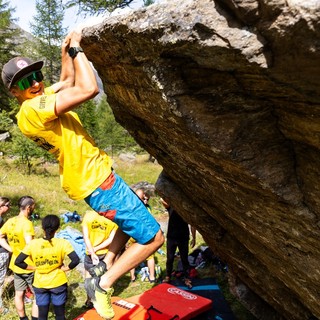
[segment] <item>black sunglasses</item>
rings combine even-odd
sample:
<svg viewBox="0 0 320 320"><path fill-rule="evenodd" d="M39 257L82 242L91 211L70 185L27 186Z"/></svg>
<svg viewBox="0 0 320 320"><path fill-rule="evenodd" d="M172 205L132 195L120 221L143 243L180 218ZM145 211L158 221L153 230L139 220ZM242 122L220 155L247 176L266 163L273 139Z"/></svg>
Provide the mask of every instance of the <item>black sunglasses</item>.
<svg viewBox="0 0 320 320"><path fill-rule="evenodd" d="M33 85L33 81L40 82L43 80L43 75L41 71L35 71L28 75L16 82L17 86L22 90L24 90L32 86Z"/></svg>
<svg viewBox="0 0 320 320"><path fill-rule="evenodd" d="M10 203L5 204L1 205L1 207L10 207Z"/></svg>

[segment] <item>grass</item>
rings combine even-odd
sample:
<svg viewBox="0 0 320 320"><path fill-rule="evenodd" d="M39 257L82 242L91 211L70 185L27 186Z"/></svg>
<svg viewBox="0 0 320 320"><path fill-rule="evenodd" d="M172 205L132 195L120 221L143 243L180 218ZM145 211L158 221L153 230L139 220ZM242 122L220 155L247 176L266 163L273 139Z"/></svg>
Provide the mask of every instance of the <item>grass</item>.
<svg viewBox="0 0 320 320"><path fill-rule="evenodd" d="M59 169L57 164L41 163L33 163L33 172L30 176L25 174L25 168L12 160L4 158L0 160L0 177L1 193L11 199L13 204L16 204L18 200L21 196L28 195L34 197L37 203L35 212L42 216L51 213L59 214L69 211L76 211L80 214L90 209L84 201L74 201L69 198L62 189L60 185L59 174ZM155 182L162 169L160 165L148 161L148 155L139 155L135 162L127 163L115 158L114 163L115 170L129 185L134 184L140 181L147 181L151 183ZM12 210L8 215L17 213ZM155 199L151 199L151 205L154 203Z"/></svg>
<svg viewBox="0 0 320 320"><path fill-rule="evenodd" d="M16 205L17 201L21 196L29 195L35 198L36 202L36 213L43 217L47 214L51 213L59 215L68 211L76 211L82 216L89 208L84 201L73 201L69 199L60 186L58 167L56 164L33 163L33 171L31 175L26 175L24 168L11 159L2 158L0 161L0 177L1 195L10 198L13 206L5 218L6 219L17 214L18 210ZM134 184L141 181L146 181L154 185L162 169L160 165L148 161L148 155L139 155L134 162L124 162L117 158L114 159L114 167L117 173L130 185ZM83 282L83 269L80 264L77 268L68 273L69 289L69 293L67 307L66 319L71 320L86 310L83 307L86 297ZM226 275L222 273L218 273L213 266L209 266L199 272L201 277L217 277L218 282L237 319L242 320L254 319L229 292ZM120 278L116 283L114 287L115 291L114 295L124 298L139 294L151 288L153 284L138 280L134 283L130 283L130 276L128 272ZM4 303L10 310L6 317L7 320L18 319L13 300L14 293L12 287L8 286L4 298ZM150 199L154 215L158 221L168 219L158 198L155 196ZM165 266L166 256L155 253L156 262L164 272ZM67 225L81 231L81 223L68 223L61 226L62 230ZM40 221L34 222L37 237L41 236L41 230ZM205 245L200 234L197 232L197 245ZM27 314L30 316L31 312L31 304L26 305ZM55 319L53 313L50 311L49 320ZM162 249L165 251L165 245Z"/></svg>

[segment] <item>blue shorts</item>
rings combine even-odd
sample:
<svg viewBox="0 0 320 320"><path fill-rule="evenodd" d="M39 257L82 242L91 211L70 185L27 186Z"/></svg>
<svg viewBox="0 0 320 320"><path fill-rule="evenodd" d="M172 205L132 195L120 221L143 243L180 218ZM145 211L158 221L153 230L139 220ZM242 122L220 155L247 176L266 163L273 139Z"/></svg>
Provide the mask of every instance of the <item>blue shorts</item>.
<svg viewBox="0 0 320 320"><path fill-rule="evenodd" d="M154 238L160 228L160 225L150 213L142 201L117 174L113 173L94 191L85 200L91 208L101 215L111 220L118 225L119 228L129 236L135 239L140 244L144 244Z"/></svg>
<svg viewBox="0 0 320 320"><path fill-rule="evenodd" d="M39 306L46 306L50 304L50 302L54 305L59 306L65 304L67 300L67 284L64 284L58 287L49 289L33 287L36 299L36 304Z"/></svg>

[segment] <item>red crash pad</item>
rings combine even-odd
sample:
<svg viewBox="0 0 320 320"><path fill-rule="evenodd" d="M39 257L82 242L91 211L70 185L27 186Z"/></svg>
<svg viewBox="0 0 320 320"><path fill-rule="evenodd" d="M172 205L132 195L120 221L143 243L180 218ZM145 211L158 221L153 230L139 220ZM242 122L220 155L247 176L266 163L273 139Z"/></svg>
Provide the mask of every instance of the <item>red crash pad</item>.
<svg viewBox="0 0 320 320"><path fill-rule="evenodd" d="M122 320L129 319L127 320L136 319L142 319L144 320L144 318L137 318L136 315L145 309L141 306L135 303L129 302L126 300L119 297L112 297L111 301L116 315L113 319L116 320ZM93 307L92 309L88 310L77 317L73 319L76 320L103 320L105 319L99 316L99 315Z"/></svg>
<svg viewBox="0 0 320 320"><path fill-rule="evenodd" d="M117 297L112 297L112 303L115 313L113 320L188 320L212 308L212 301L208 299L187 291L185 291L169 284L164 283L156 286L139 295L124 299ZM83 313L73 320L105 320L98 315L94 308Z"/></svg>
<svg viewBox="0 0 320 320"><path fill-rule="evenodd" d="M126 299L129 301L140 305L147 309L151 306L155 309L171 316L171 319L181 319L188 320L212 308L212 300L202 297L191 292L180 289L172 285L166 283L162 283L154 287L139 295L128 298Z"/></svg>

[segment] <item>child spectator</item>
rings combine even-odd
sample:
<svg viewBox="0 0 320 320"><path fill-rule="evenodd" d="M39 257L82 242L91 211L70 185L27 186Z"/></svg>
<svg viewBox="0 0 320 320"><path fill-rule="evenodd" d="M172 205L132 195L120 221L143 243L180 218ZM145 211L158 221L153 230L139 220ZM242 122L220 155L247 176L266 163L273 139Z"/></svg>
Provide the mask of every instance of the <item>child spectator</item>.
<svg viewBox="0 0 320 320"><path fill-rule="evenodd" d="M90 278L94 276L100 276L105 273L106 269L106 264L104 260L108 251L109 246L114 238L115 233L117 229L117 225L110 220L106 219L94 211L87 211L83 218L82 225L82 229L85 245L86 243L86 252L84 260L85 276L85 281ZM91 301L89 297L87 297L87 301L85 303L86 307L90 308L93 306Z"/></svg>

